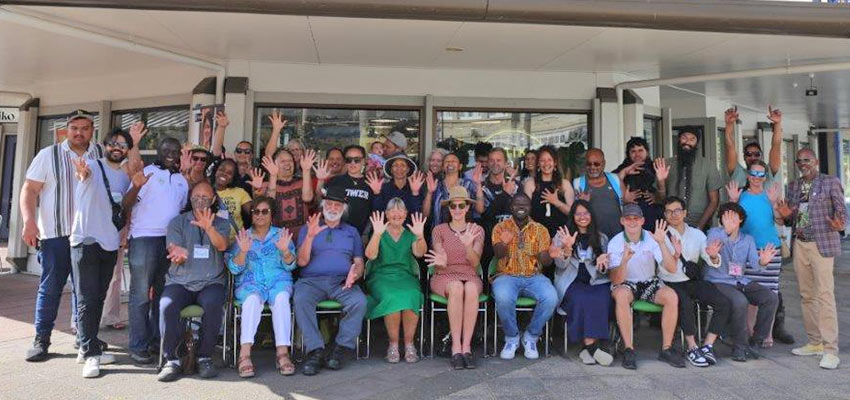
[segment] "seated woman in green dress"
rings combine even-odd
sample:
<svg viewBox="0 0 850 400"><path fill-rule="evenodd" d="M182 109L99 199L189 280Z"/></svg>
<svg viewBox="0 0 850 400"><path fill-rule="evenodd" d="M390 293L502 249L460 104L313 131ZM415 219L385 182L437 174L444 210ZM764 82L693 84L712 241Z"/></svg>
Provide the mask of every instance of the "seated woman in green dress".
<svg viewBox="0 0 850 400"><path fill-rule="evenodd" d="M419 358L413 342L419 320L418 314L424 300L420 287L418 275L418 266L415 257L421 257L428 251L424 235L425 218L419 213L413 214L410 223L405 229L404 222L407 217L407 209L401 198L394 198L389 201L385 212L375 211L370 218L374 232L365 250L365 256L371 261L366 273L367 296L368 304L367 318L372 319L383 317L389 337L389 345L386 358L391 364L400 362L399 344L400 324L404 326L405 361L409 363L417 362Z"/></svg>

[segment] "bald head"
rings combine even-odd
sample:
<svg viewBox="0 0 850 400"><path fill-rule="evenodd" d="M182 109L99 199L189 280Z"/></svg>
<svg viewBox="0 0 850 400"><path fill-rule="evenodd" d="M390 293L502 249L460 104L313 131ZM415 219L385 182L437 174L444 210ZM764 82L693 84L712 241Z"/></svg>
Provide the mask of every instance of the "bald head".
<svg viewBox="0 0 850 400"><path fill-rule="evenodd" d="M812 149L805 148L797 151L797 157L795 161L797 167L800 172L801 177L806 180L812 180L819 172L818 165L818 161Z"/></svg>

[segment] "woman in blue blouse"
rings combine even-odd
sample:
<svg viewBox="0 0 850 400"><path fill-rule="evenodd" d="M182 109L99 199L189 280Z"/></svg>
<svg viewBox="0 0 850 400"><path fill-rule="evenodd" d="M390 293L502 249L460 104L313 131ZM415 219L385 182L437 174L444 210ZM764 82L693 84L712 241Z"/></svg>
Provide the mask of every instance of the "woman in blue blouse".
<svg viewBox="0 0 850 400"><path fill-rule="evenodd" d="M285 228L278 228L270 225L274 214L274 200L268 197L260 197L253 200L252 217L252 229L240 231L230 252L228 267L236 281L235 298L242 308L241 343L237 369L241 378L253 377L255 372L250 356L251 350L265 302L270 305L276 345L276 366L282 375L292 375L296 371L289 355L291 322L290 300L293 282L291 271L295 268L295 247L292 241L292 233Z"/></svg>

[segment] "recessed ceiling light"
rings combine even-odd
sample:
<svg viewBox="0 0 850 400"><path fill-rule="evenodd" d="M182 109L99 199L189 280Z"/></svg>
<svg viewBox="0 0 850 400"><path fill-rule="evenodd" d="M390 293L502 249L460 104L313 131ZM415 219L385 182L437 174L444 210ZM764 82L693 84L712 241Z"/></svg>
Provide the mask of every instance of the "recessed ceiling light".
<svg viewBox="0 0 850 400"><path fill-rule="evenodd" d="M460 52L464 51L464 48L451 46L450 47L446 47L445 50L451 52Z"/></svg>

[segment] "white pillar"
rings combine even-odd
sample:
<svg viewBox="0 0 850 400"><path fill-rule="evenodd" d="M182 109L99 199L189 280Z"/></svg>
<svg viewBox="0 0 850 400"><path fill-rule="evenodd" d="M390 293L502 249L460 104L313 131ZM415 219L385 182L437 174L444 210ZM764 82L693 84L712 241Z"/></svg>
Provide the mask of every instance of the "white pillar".
<svg viewBox="0 0 850 400"><path fill-rule="evenodd" d="M14 264L17 269L36 273L40 273L40 266L27 266L29 252L35 253L35 249L31 249L23 242L21 235L23 224L19 204L21 189L25 181L26 171L35 154L37 134L38 111L40 102L37 97L28 101L20 107L20 113L14 165L12 202L11 211L9 218L9 231L7 259Z"/></svg>

